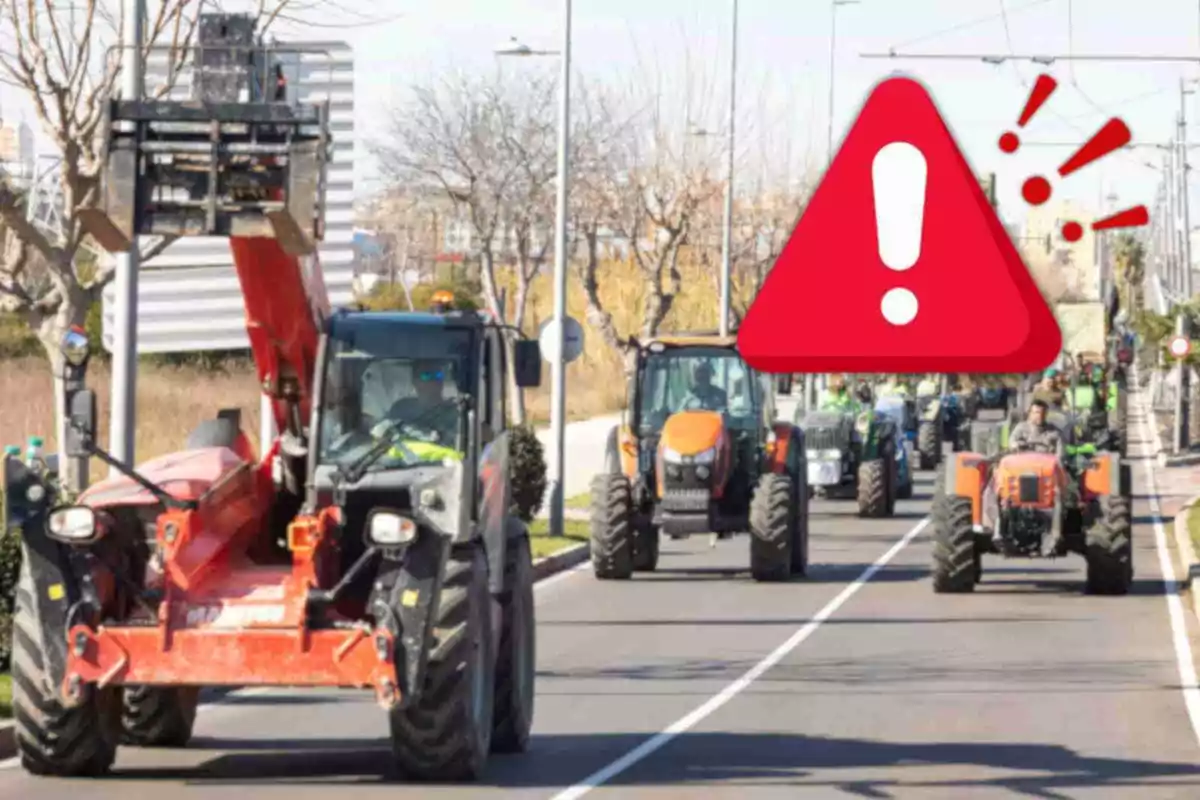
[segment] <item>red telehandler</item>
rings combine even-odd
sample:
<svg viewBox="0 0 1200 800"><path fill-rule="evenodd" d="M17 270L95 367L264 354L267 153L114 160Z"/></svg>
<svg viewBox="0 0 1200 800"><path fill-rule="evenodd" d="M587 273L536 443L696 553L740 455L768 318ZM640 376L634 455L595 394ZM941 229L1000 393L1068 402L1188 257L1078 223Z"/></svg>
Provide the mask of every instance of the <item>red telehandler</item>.
<svg viewBox="0 0 1200 800"><path fill-rule="evenodd" d="M489 752L520 752L527 744L533 711L535 647L531 552L526 527L511 515L506 380L509 357L519 386L540 382L539 347L477 313L364 313L329 309L314 251L322 235L324 181L330 140L328 104L289 101L278 48L263 46L248 16L205 14L199 27L191 101L111 101L102 201L84 223L107 250L127 250L141 235L228 236L244 297L248 332L262 390L270 396L279 437L256 454L234 409L200 425L180 452L129 468L98 447L94 439L97 398L84 384L89 345L79 329L65 335L69 459L101 458L122 473L72 497L60 486L55 467L4 459L6 523L21 532L23 557L14 616L13 702L19 758L30 773L60 776L99 775L113 765L118 744L179 747L189 742L201 688L215 686L369 687L389 716L394 766L413 779L472 780L482 774Z"/></svg>

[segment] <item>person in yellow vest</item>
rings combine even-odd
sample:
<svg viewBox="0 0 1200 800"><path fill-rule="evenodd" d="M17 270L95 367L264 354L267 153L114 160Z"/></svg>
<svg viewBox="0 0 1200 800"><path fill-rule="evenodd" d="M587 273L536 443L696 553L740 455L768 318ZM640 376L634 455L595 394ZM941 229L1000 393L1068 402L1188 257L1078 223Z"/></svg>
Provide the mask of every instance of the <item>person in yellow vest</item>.
<svg viewBox="0 0 1200 800"><path fill-rule="evenodd" d="M852 394L849 390L845 376L840 374L836 374L829 377L828 386L821 399L820 408L822 410L852 413L856 410L856 403Z"/></svg>

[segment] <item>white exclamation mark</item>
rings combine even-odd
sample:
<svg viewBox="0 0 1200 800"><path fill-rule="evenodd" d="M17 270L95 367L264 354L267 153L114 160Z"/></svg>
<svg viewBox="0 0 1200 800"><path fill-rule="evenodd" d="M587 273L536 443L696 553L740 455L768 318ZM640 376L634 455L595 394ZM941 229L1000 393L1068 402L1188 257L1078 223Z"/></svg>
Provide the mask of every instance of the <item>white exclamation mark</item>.
<svg viewBox="0 0 1200 800"><path fill-rule="evenodd" d="M888 269L903 271L913 267L920 255L927 173L927 163L919 149L906 142L893 142L880 149L873 160L872 177L879 256ZM910 290L898 286L885 293L881 302L881 311L888 322L899 327L914 320L918 310L918 300Z"/></svg>

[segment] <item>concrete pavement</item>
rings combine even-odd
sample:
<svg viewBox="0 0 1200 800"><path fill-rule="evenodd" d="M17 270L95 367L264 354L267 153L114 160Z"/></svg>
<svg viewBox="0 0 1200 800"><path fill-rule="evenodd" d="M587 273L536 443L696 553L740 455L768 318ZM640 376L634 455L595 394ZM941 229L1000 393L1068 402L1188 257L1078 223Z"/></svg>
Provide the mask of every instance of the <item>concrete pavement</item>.
<svg viewBox="0 0 1200 800"><path fill-rule="evenodd" d="M241 692L201 715L193 747L182 751L122 750L113 778L86 783L32 779L18 769L0 770L0 797L74 800L83 786L92 800L148 798L323 797L576 798L778 797L783 798L1200 798L1200 749L1186 710L1159 554L1145 470L1135 463L1136 586L1128 597L1099 598L1082 595L1082 558L1043 563L986 561L984 582L973 596L934 596L928 579L929 543L922 523L928 509L930 475L919 475L916 499L899 503L894 520L858 520L849 501L814 502L811 576L785 585L754 584L746 573L747 541L738 537L709 550L704 539L664 543L659 572L626 582L597 582L587 570L565 573L538 587L538 696L534 738L527 754L495 758L483 783L464 786L410 786L394 783L386 770L386 721L368 698L352 692ZM1135 430L1134 453L1144 446Z"/></svg>

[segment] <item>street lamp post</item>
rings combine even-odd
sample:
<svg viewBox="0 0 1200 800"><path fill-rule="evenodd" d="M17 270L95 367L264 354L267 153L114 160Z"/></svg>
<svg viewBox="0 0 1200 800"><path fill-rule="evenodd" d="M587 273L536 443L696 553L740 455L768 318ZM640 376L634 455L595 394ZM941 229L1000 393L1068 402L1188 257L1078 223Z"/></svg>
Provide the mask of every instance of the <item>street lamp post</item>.
<svg viewBox="0 0 1200 800"><path fill-rule="evenodd" d="M833 154L832 145L835 92L836 29L837 8L841 6L858 4L859 0L831 0L830 67L827 129L827 163L832 161Z"/></svg>
<svg viewBox="0 0 1200 800"><path fill-rule="evenodd" d="M570 143L569 87L571 63L572 0L563 0L562 48L560 54L553 51L537 51L520 44L495 51L500 56L561 55L561 67L558 124L557 181L553 318L556 328L557 352L551 362L551 424L553 453L550 465L549 496L549 530L552 537L563 535L564 506L565 418L565 347L567 228L569 147Z"/></svg>
<svg viewBox="0 0 1200 800"><path fill-rule="evenodd" d="M719 330L722 337L729 336L730 323L732 251L732 227L735 161L735 130L737 78L738 4L738 0L732 0L731 57L729 79L729 102L726 145L727 153L727 165L723 219L722 252L722 269L720 287L720 319Z"/></svg>

